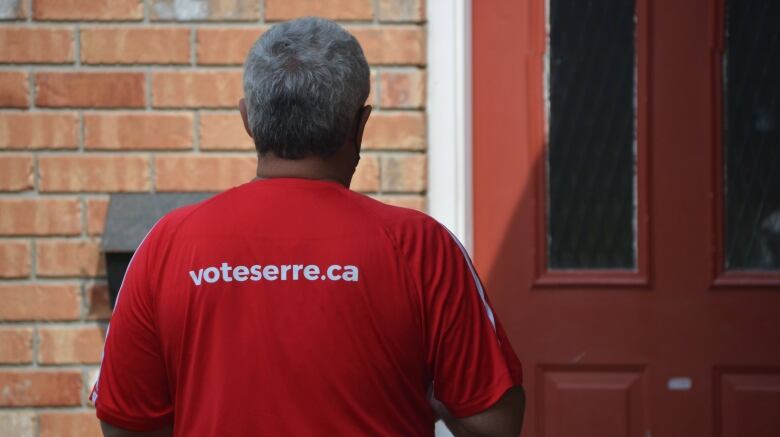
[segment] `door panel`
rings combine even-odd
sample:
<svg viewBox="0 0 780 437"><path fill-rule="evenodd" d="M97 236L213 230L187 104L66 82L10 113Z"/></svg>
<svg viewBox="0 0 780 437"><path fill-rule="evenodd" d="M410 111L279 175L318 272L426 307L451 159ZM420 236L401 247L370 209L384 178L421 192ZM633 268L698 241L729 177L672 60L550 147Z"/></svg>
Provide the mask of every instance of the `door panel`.
<svg viewBox="0 0 780 437"><path fill-rule="evenodd" d="M725 270L723 147L723 68L725 12L723 0L636 0L636 216L637 260L635 269L550 269L548 261L549 167L547 143L545 53L547 49L545 0L493 0L473 2L473 151L475 263L514 346L524 364L528 397L524 436L677 436L681 437L779 435L776 376L780 367L780 279L776 270L734 272Z"/></svg>
<svg viewBox="0 0 780 437"><path fill-rule="evenodd" d="M740 372L730 372L721 374L717 382L719 386L721 402L720 407L720 437L740 437L744 436L759 437L776 437L780 425L780 373L766 373L744 369Z"/></svg>
<svg viewBox="0 0 780 437"><path fill-rule="evenodd" d="M573 436L586 429L605 437L642 436L646 425L642 405L644 396L641 383L641 370L616 369L573 366L569 368L546 369L541 373L543 389L540 413L543 417L543 434L556 437Z"/></svg>

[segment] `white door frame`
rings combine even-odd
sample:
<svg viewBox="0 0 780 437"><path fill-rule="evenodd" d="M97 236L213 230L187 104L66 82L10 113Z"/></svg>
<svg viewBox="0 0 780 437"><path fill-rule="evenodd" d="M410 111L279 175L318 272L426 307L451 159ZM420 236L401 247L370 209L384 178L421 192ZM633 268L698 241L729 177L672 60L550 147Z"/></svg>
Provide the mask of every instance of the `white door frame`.
<svg viewBox="0 0 780 437"><path fill-rule="evenodd" d="M428 139L428 213L446 226L458 237L469 252L473 254L472 185L471 43L471 0L426 0L427 30L427 105Z"/></svg>
<svg viewBox="0 0 780 437"><path fill-rule="evenodd" d="M471 0L426 0L427 32L427 57L428 187L428 213L446 226L458 237L469 252L473 254L472 203L472 168L471 147L472 141L471 118ZM436 437L452 436L440 420L436 425Z"/></svg>

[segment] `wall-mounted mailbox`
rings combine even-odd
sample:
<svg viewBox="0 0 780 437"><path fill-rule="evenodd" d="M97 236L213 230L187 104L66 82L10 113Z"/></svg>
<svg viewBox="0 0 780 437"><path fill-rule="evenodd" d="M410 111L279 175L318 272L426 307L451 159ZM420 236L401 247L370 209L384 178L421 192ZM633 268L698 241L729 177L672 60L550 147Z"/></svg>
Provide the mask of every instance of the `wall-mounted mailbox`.
<svg viewBox="0 0 780 437"><path fill-rule="evenodd" d="M117 295L132 255L154 224L167 213L179 207L198 202L214 195L214 193L168 193L158 194L154 193L132 194L111 194L107 215L105 229L102 241L102 248L105 255L111 307L115 305Z"/></svg>

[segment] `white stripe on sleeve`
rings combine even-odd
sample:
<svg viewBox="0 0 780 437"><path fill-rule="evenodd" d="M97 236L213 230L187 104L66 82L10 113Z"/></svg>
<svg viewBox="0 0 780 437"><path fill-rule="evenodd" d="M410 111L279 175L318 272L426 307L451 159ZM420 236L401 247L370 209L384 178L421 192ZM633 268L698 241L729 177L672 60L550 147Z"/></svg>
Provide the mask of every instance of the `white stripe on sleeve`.
<svg viewBox="0 0 780 437"><path fill-rule="evenodd" d="M484 289L471 260L466 250L455 235L443 225L441 225L449 234L458 246L469 268L488 318L492 326L494 331L496 330L494 313L487 301Z"/></svg>

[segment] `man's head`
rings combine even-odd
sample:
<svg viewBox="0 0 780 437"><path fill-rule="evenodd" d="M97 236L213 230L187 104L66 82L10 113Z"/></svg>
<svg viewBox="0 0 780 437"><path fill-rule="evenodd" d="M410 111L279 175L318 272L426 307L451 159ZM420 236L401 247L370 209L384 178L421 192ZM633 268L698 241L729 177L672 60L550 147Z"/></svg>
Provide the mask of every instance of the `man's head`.
<svg viewBox="0 0 780 437"><path fill-rule="evenodd" d="M251 49L246 61L243 82L245 99L240 105L246 128L253 139L261 159L270 156L284 160L300 160L308 158L328 160L340 155L354 159L353 168L357 163L363 128L371 108L364 106L370 90L370 72L361 47L355 38L334 22L318 18L303 18L275 25L260 37Z"/></svg>

